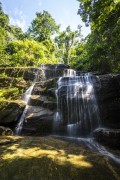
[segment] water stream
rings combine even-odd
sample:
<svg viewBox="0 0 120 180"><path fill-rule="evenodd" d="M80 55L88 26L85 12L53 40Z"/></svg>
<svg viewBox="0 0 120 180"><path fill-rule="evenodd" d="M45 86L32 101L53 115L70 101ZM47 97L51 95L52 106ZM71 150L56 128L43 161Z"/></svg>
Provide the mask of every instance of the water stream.
<svg viewBox="0 0 120 180"><path fill-rule="evenodd" d="M99 109L97 103L97 102L94 91L93 80L97 77L95 77L90 73L83 73L79 76L77 76L75 71L71 69L67 69L69 70L66 70L63 76L59 78L58 83L58 87L56 91L57 101L57 106L56 121L57 125L59 120L59 124L61 124L65 127L66 126L67 135L70 136L89 136L93 130L99 127L100 127L100 120Z"/></svg>
<svg viewBox="0 0 120 180"><path fill-rule="evenodd" d="M57 83L58 84L56 92L57 102L57 110L54 122L55 123L55 127L63 127L64 131L67 131L65 132L63 137L63 134L59 136L59 130L58 131L55 136L74 141L85 144L90 150L101 153L101 154L106 156L111 159L115 162L119 164L120 164L120 158L111 153L103 146L98 143L93 139L91 135L93 131L97 128L101 126L101 123L99 109L96 98L95 94L94 85L96 84L100 86L100 82L98 78L90 73L82 73L78 77L76 73L73 69L69 69L64 71L63 77L60 77Z"/></svg>
<svg viewBox="0 0 120 180"><path fill-rule="evenodd" d="M36 82L38 77L37 78L38 74L38 70L36 73L35 71L35 76L34 80L32 84L26 91L23 96L23 101L24 101L26 105L24 110L15 128L14 134L16 135L20 135L21 133L21 132L25 118L28 110L29 105L28 107L28 103L30 99L30 97L32 93L35 83Z"/></svg>
<svg viewBox="0 0 120 180"><path fill-rule="evenodd" d="M34 84L28 88L24 94L23 100L26 104L26 106L21 116L17 125L15 129L15 133L16 135L20 135L23 125L23 123L25 119L28 109L28 104L30 97L31 94L35 84Z"/></svg>

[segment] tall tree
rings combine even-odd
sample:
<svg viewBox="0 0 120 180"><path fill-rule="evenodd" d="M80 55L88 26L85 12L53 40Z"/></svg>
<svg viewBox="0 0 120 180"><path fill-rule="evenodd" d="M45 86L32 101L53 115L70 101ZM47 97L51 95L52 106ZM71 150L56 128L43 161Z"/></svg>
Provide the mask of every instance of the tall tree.
<svg viewBox="0 0 120 180"><path fill-rule="evenodd" d="M0 2L0 64L5 64L7 60L7 56L5 50L7 43L7 31L9 22L9 18L8 15L5 14L2 9L2 5Z"/></svg>
<svg viewBox="0 0 120 180"><path fill-rule="evenodd" d="M78 29L76 31L72 31L69 25L68 27L67 27L65 31L61 32L58 36L55 37L55 41L58 47L60 54L62 58L65 63L69 64L71 56L71 51L72 49L79 40L80 40L81 36L81 27L82 26L78 25Z"/></svg>
<svg viewBox="0 0 120 180"><path fill-rule="evenodd" d="M116 71L120 69L120 62L119 64L120 55L119 50L120 52L120 30L119 32L120 26L120 1L118 0L78 0L80 3L80 8L78 12L82 18L82 19L88 26L90 23L92 32L90 36L89 35L88 43L87 48L88 46L88 52L91 63L91 67L94 69L106 71Z"/></svg>
<svg viewBox="0 0 120 180"><path fill-rule="evenodd" d="M59 28L58 24L57 26L55 21L52 17L47 11L43 11L43 13L36 13L36 18L33 20L29 29L28 32L31 35L29 36L40 42L50 38L54 33L58 32Z"/></svg>

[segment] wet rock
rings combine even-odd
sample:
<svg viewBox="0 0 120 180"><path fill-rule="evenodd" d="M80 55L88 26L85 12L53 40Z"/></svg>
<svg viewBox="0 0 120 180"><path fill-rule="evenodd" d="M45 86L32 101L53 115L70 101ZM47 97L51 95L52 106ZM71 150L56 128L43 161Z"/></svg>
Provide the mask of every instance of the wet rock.
<svg viewBox="0 0 120 180"><path fill-rule="evenodd" d="M102 143L111 147L112 148L119 148L120 150L120 129L107 129L102 128L95 130L93 133L93 135L98 142Z"/></svg>
<svg viewBox="0 0 120 180"><path fill-rule="evenodd" d="M26 118L26 121L32 120L36 119L34 120L45 118L47 118L45 117L49 118L49 116L53 115L53 112L48 109L42 107L36 106L29 106Z"/></svg>
<svg viewBox="0 0 120 180"><path fill-rule="evenodd" d="M25 107L25 103L22 101L14 101L16 102L11 102L6 105L6 106L1 109L0 110L0 124L5 125L11 123L12 123L18 120L23 111Z"/></svg>
<svg viewBox="0 0 120 180"><path fill-rule="evenodd" d="M101 114L102 124L104 127L111 128L120 128L120 102L115 101L112 100L107 102L103 102L100 104L100 108Z"/></svg>
<svg viewBox="0 0 120 180"><path fill-rule="evenodd" d="M36 83L32 92L32 95L37 95L50 96L55 97L56 96L55 93L56 87L55 89L56 85L56 81L58 80L56 77L55 79L51 79L43 82L37 83Z"/></svg>
<svg viewBox="0 0 120 180"><path fill-rule="evenodd" d="M44 71L45 75L46 80L47 79L51 79L52 78L59 77L63 76L64 69L66 69L71 68L67 65L63 64L48 64L40 66L41 69L41 66Z"/></svg>
<svg viewBox="0 0 120 180"><path fill-rule="evenodd" d="M30 99L28 103L28 105L33 106L42 106L45 100L46 102L47 98L46 96L36 95L32 95L30 98Z"/></svg>
<svg viewBox="0 0 120 180"><path fill-rule="evenodd" d="M120 128L120 94L120 74L107 74L105 75L100 75L99 77L101 85L101 86L100 90L96 93L100 109L101 118L102 122L102 126L110 128Z"/></svg>
<svg viewBox="0 0 120 180"><path fill-rule="evenodd" d="M44 82L44 85L46 88L47 89L55 88L57 84L56 83L58 79L59 78L53 78L55 79L51 79Z"/></svg>
<svg viewBox="0 0 120 180"><path fill-rule="evenodd" d="M22 134L25 135L35 135L33 136L46 135L52 133L53 123L54 116L54 112L53 112L48 109L46 109L42 107L33 106L29 106L27 115L25 119L25 121L23 125Z"/></svg>
<svg viewBox="0 0 120 180"><path fill-rule="evenodd" d="M120 74L109 74L105 75L100 75L99 77L101 85L100 94L100 100L103 101L110 100L120 97Z"/></svg>
<svg viewBox="0 0 120 180"><path fill-rule="evenodd" d="M13 135L13 133L11 129L6 127L0 126L0 136L9 135Z"/></svg>
<svg viewBox="0 0 120 180"><path fill-rule="evenodd" d="M44 101L43 106L44 107L51 110L56 110L57 108L57 103L56 102L48 101Z"/></svg>
<svg viewBox="0 0 120 180"><path fill-rule="evenodd" d="M46 94L46 88L40 83L36 83L33 89L32 94L33 95L42 95Z"/></svg>

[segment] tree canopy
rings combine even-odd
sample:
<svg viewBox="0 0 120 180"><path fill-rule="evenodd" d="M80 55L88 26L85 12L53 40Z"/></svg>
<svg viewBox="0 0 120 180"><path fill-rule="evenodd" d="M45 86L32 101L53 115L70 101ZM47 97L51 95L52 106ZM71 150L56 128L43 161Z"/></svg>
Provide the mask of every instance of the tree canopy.
<svg viewBox="0 0 120 180"><path fill-rule="evenodd" d="M58 32L59 28L59 27L56 23L54 19L52 17L47 11L43 11L43 13L36 13L36 18L33 20L29 29L28 32L31 38L33 38L38 41L40 42L46 40L46 39L50 39L51 35L52 35Z"/></svg>
<svg viewBox="0 0 120 180"><path fill-rule="evenodd" d="M107 1L101 0L78 0L80 3L80 8L78 12L80 15L82 19L86 24L87 26L90 25L91 27L91 33L88 37L87 44L86 43L87 56L89 59L89 69L92 70L96 70L105 72L118 71L120 70L120 30L119 32L120 26L120 1L118 0L105 0Z"/></svg>
<svg viewBox="0 0 120 180"><path fill-rule="evenodd" d="M14 26L9 24L9 16L3 12L1 2L0 5L0 65L19 66L36 66L41 63L52 63L63 62L68 64L77 69L89 71L110 72L116 72L120 71L120 0L76 0L79 1L79 7L78 13L81 17L83 21L86 25L91 27L91 33L87 37L83 39L81 32L81 26L80 24L76 30L72 30L69 25L63 32L59 30L60 25L57 25L54 19L49 12L45 11L41 12L37 12L35 18L32 22L28 30L24 33L21 28Z"/></svg>

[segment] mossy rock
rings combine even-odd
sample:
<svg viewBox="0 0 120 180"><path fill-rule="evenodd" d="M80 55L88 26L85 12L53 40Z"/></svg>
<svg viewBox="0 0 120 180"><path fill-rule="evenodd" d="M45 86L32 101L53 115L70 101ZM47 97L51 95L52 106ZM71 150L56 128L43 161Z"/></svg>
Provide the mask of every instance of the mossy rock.
<svg viewBox="0 0 120 180"><path fill-rule="evenodd" d="M28 80L32 80L33 81L35 77L35 73L37 70L37 68L32 67L34 68L29 67L31 68L19 67L8 67L6 68L0 68L0 74L4 74L9 77L15 77L13 78L23 77L23 79Z"/></svg>
<svg viewBox="0 0 120 180"><path fill-rule="evenodd" d="M21 180L78 180L88 180L86 179L95 180L120 180L120 167L109 161L107 157L95 152L93 152L86 147L82 142L77 143L64 140L59 140L61 139L45 136L47 137L17 137L14 136L10 137L6 137L6 141L12 142L0 147L0 156L1 154L0 163L0 180L10 180L8 179L16 180L14 179ZM3 137L0 137L0 141L3 141ZM4 140L5 142L5 137Z"/></svg>
<svg viewBox="0 0 120 180"><path fill-rule="evenodd" d="M4 125L17 121L22 113L25 107L25 103L22 101L15 101L13 102L8 102L4 107L3 105L1 109L0 110L0 124L6 124Z"/></svg>
<svg viewBox="0 0 120 180"><path fill-rule="evenodd" d="M0 126L0 136L9 135L13 135L13 133L11 129L7 127Z"/></svg>

